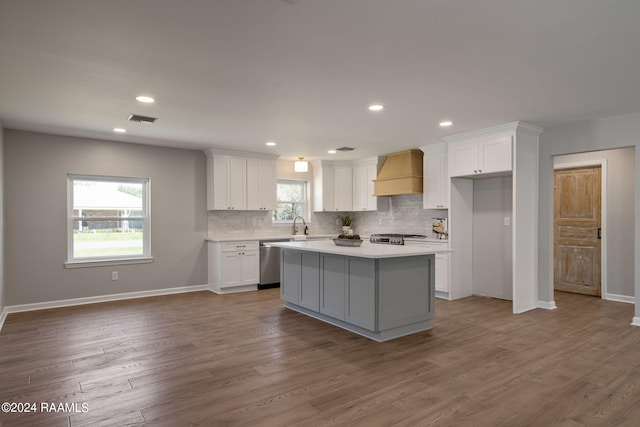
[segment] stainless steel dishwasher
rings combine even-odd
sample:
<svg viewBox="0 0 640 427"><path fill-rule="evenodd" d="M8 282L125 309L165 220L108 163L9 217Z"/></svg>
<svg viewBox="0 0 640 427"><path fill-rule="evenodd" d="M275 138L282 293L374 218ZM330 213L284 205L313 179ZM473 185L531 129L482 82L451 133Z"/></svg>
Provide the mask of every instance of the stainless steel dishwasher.
<svg viewBox="0 0 640 427"><path fill-rule="evenodd" d="M291 239L286 239L275 239L260 241L259 243L260 261L260 282L257 289L264 289L268 288L279 287L280 283L280 248L271 246L270 243L279 242L287 242Z"/></svg>

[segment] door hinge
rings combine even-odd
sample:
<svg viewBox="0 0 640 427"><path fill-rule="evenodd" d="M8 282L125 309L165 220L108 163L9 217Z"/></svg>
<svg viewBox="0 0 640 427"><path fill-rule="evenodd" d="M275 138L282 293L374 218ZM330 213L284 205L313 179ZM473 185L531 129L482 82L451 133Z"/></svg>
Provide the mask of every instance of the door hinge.
<svg viewBox="0 0 640 427"><path fill-rule="evenodd" d="M600 239L602 238L601 234L601 230L603 229L599 228L597 230L597 238Z"/></svg>

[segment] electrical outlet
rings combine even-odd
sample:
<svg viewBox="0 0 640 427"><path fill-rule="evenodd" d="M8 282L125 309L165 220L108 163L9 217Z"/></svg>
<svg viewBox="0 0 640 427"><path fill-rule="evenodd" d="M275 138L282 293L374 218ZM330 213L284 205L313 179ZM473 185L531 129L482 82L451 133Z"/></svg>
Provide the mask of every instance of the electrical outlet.
<svg viewBox="0 0 640 427"><path fill-rule="evenodd" d="M510 224L510 217L504 217L504 226L509 226Z"/></svg>
<svg viewBox="0 0 640 427"><path fill-rule="evenodd" d="M119 280L119 275L118 271L113 271L112 274L111 279L112 277L112 281L116 281Z"/></svg>

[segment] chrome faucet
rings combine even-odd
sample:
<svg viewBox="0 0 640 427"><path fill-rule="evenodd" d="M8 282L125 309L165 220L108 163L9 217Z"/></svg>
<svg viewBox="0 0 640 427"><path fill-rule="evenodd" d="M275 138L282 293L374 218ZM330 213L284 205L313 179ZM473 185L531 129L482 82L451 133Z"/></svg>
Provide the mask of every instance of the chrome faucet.
<svg viewBox="0 0 640 427"><path fill-rule="evenodd" d="M293 227L293 235L297 235L297 231L296 222L298 219L301 219L303 224L303 227L304 225L306 230L306 223L303 217L299 216L298 216L294 218Z"/></svg>

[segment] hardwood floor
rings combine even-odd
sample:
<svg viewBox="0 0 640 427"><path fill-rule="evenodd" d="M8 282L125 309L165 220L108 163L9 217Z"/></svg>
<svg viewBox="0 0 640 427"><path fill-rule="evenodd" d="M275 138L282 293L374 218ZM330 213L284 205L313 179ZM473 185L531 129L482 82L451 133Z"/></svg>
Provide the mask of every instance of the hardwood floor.
<svg viewBox="0 0 640 427"><path fill-rule="evenodd" d="M37 403L38 413L0 413L1 426L116 426L120 425L289 426L343 425L356 426L578 426L582 425L637 426L640 422L640 328L630 326L634 306L586 296L557 293L557 311L536 310L520 315L511 314L511 302L475 297L450 302L437 299L434 329L384 343L377 343L283 308L276 288L259 292L225 295L201 292L9 315L0 336L0 402ZM41 412L40 404L78 404L71 412Z"/></svg>

